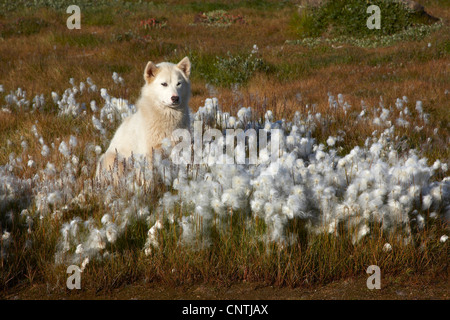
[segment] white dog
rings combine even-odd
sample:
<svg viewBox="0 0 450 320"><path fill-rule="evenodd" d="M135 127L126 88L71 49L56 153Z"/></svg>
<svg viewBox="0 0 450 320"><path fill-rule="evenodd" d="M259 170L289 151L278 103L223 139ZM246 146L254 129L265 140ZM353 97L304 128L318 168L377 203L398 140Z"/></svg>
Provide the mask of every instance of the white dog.
<svg viewBox="0 0 450 320"><path fill-rule="evenodd" d="M152 150L157 149L161 146L161 141L165 138L171 138L173 131L178 128L190 129L190 117L188 104L191 92L189 78L191 67L190 60L186 56L177 64L163 62L156 65L152 62L148 62L144 72L145 84L142 88L140 97L136 104L137 112L124 120L117 130L107 150L101 157L97 166L96 175L100 179L103 170L111 170L116 163L120 163L122 159L141 155L146 156L151 164ZM119 165L119 173L124 169ZM118 154L120 159L115 160Z"/></svg>

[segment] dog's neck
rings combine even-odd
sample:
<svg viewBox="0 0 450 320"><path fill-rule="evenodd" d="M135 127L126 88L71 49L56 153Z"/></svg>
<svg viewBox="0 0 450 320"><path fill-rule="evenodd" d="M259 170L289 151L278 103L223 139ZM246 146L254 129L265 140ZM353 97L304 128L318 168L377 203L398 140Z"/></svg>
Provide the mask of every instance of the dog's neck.
<svg viewBox="0 0 450 320"><path fill-rule="evenodd" d="M189 108L185 103L176 109L168 107L162 108L153 105L144 99L141 99L137 104L137 110L144 119L145 117L145 123L148 123L148 129L152 134L161 135L164 137L170 137L175 129L180 128L189 128Z"/></svg>

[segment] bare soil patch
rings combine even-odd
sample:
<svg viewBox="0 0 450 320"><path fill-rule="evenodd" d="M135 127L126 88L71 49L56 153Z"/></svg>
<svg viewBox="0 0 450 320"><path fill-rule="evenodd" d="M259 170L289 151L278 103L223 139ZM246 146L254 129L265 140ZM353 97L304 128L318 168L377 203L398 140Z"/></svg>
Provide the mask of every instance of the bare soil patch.
<svg viewBox="0 0 450 320"><path fill-rule="evenodd" d="M449 288L448 275L433 277L426 275L413 275L409 277L398 277L388 276L381 279L382 286L380 290L369 290L366 285L367 277L360 277L336 281L322 286L308 286L293 288L269 286L264 284L252 283L238 283L227 286L221 286L204 284L189 286L172 287L159 284L152 284L136 283L106 292L77 291L49 290L45 284L39 284L28 287L18 287L10 292L3 295L3 299L12 300L24 299L29 300L58 300L63 299L84 300L88 299L101 300L107 299L116 300L356 300L449 300Z"/></svg>

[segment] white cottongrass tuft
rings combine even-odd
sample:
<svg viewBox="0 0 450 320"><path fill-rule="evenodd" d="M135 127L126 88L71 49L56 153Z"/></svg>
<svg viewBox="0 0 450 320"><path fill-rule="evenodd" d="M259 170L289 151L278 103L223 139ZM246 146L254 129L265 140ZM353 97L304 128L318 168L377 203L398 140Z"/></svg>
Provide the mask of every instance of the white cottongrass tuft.
<svg viewBox="0 0 450 320"><path fill-rule="evenodd" d="M331 136L327 139L327 142L328 146L332 147L334 146L336 142L336 138Z"/></svg>
<svg viewBox="0 0 450 320"><path fill-rule="evenodd" d="M385 243L382 250L385 252L389 252L392 251L392 247L390 243Z"/></svg>

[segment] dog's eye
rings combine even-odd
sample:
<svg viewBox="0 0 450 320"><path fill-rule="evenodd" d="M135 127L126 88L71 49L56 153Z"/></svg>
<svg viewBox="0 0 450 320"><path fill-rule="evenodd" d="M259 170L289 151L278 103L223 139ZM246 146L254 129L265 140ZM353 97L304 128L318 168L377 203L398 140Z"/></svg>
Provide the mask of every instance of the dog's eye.
<svg viewBox="0 0 450 320"><path fill-rule="evenodd" d="M165 82L160 84L163 86L166 87L169 85Z"/></svg>
<svg viewBox="0 0 450 320"><path fill-rule="evenodd" d="M177 86L181 86L181 82L179 82L178 81Z"/></svg>

